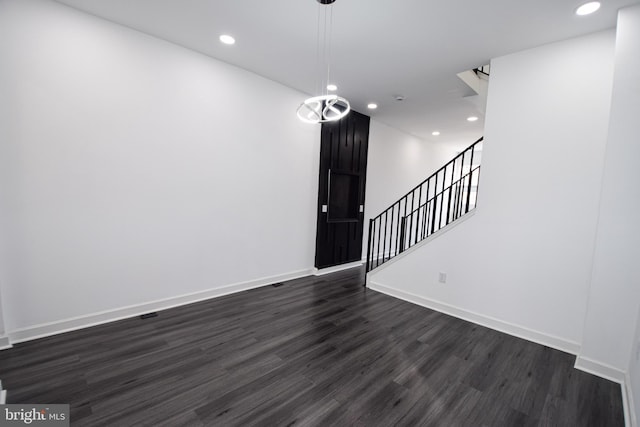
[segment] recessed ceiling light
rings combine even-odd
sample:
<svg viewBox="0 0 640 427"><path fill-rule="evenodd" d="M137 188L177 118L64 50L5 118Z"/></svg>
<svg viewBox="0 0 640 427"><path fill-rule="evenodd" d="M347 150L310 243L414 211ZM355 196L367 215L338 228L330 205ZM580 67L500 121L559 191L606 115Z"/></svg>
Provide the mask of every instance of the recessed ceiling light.
<svg viewBox="0 0 640 427"><path fill-rule="evenodd" d="M375 109L379 106L375 103L369 103L367 106L368 109Z"/></svg>
<svg viewBox="0 0 640 427"><path fill-rule="evenodd" d="M227 45L231 45L235 44L235 40L232 36L225 34L222 35L220 35L219 39L222 43Z"/></svg>
<svg viewBox="0 0 640 427"><path fill-rule="evenodd" d="M327 90L331 91L335 91L337 90L337 86L334 84L328 84L327 86Z"/></svg>
<svg viewBox="0 0 640 427"><path fill-rule="evenodd" d="M601 5L600 2L589 2L584 4L577 8L576 13L578 15L582 16L591 14L595 12L599 9Z"/></svg>
<svg viewBox="0 0 640 427"><path fill-rule="evenodd" d="M471 116L467 118L467 121L472 122L474 122L478 120L478 117L476 116Z"/></svg>
<svg viewBox="0 0 640 427"><path fill-rule="evenodd" d="M440 132L439 131L436 131L432 132L432 135L435 136L439 136L440 134Z"/></svg>

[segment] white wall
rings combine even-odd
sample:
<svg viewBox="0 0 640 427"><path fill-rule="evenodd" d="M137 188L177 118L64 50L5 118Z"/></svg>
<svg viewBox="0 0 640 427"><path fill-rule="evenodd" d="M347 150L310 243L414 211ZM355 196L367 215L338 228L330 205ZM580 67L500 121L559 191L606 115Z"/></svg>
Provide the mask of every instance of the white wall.
<svg viewBox="0 0 640 427"><path fill-rule="evenodd" d="M640 309L636 316L636 323L634 337L627 378L625 378L627 390L631 390L630 395L628 395L630 408L630 414L633 419L631 423L632 426L637 426L637 420L640 413L640 361L638 356L640 349Z"/></svg>
<svg viewBox="0 0 640 427"><path fill-rule="evenodd" d="M370 286L501 330L568 351L577 352L581 341L588 294L604 150L607 132L613 66L614 32L608 31L532 49L493 60L485 127L485 137L478 205L475 216L369 277ZM439 272L447 273L447 284L438 283Z"/></svg>
<svg viewBox="0 0 640 427"><path fill-rule="evenodd" d="M6 332L4 317L4 313L2 301L2 279L6 266L4 261L6 250L5 244L6 240L2 226L0 226L0 349L9 346L9 341ZM6 97L7 91L9 86L7 82L0 78L0 147L4 146L8 140L7 127L3 125L2 118L9 118L11 110L8 102L3 102ZM6 187L6 177L4 168L0 168L0 224L2 224L4 215L6 211L5 199L4 195ZM2 70L5 66L0 66L0 77L1 77Z"/></svg>
<svg viewBox="0 0 640 427"><path fill-rule="evenodd" d="M273 278L308 273L313 265L320 128L299 123L294 112L304 95L263 78L177 46L48 1L0 0L0 88L4 114L0 115L0 129L5 129L0 148L2 213L0 224L6 241L0 270L7 331L11 332L43 324L250 281L253 285Z"/></svg>
<svg viewBox="0 0 640 427"><path fill-rule="evenodd" d="M580 358L587 362L594 361L625 372L629 369L637 374L636 337L635 333L636 319L640 305L640 270L638 245L640 241L640 200L638 164L640 160L640 40L640 5L619 11L615 57L615 67L609 129L605 160L596 244L591 282L591 290ZM636 399L640 394L640 383L636 376L634 384Z"/></svg>
<svg viewBox="0 0 640 427"><path fill-rule="evenodd" d="M455 156L457 152L448 145L426 141L381 123L372 119L370 125L365 203L365 218L363 248L363 258L366 256L369 220L379 214ZM467 145L471 145L474 141L469 141Z"/></svg>
<svg viewBox="0 0 640 427"><path fill-rule="evenodd" d="M6 348L10 347L11 344L8 336L6 333L4 318L4 314L3 310L1 294L0 295L0 350Z"/></svg>

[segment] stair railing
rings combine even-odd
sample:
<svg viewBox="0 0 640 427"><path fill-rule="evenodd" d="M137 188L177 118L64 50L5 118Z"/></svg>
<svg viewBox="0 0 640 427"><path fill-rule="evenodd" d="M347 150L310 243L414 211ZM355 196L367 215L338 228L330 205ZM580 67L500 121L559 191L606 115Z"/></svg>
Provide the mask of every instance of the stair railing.
<svg viewBox="0 0 640 427"><path fill-rule="evenodd" d="M490 76L490 65L486 65L476 68L473 69L473 70L478 77L483 76L487 78Z"/></svg>
<svg viewBox="0 0 640 427"><path fill-rule="evenodd" d="M367 273L383 264L472 210L476 208L480 169L481 151L483 137L475 142L376 217L369 220L369 227L366 269Z"/></svg>

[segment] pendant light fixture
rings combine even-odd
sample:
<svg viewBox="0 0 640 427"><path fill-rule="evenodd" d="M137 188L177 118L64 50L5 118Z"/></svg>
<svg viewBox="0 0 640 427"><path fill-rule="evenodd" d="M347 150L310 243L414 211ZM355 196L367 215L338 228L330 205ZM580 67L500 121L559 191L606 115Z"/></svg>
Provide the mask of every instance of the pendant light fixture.
<svg viewBox="0 0 640 427"><path fill-rule="evenodd" d="M339 120L348 114L350 110L350 104L346 99L336 94L329 94L327 87L330 82L330 67L332 24L332 5L336 0L316 0L319 4L318 13L317 54L317 69L319 73L317 92L321 92L321 95L311 97L307 99L298 107L297 114L298 118L304 122L309 123L324 123ZM322 77L326 70L326 81Z"/></svg>

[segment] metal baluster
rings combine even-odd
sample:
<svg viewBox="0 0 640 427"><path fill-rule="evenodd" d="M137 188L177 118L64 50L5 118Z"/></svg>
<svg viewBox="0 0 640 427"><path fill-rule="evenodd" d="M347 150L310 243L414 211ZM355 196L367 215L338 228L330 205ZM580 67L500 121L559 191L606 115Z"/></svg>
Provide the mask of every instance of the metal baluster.
<svg viewBox="0 0 640 427"><path fill-rule="evenodd" d="M396 237L397 241L396 248L398 249L398 253L400 253L401 252L400 247L400 221L402 209L401 204L402 199L401 198L398 202L398 216L396 226Z"/></svg>
<svg viewBox="0 0 640 427"><path fill-rule="evenodd" d="M425 212L423 218L422 235L422 239L426 238L427 234L428 219L427 220L428 214L428 208L429 192L429 188L431 179L427 179L427 184L425 202Z"/></svg>
<svg viewBox="0 0 640 427"><path fill-rule="evenodd" d="M386 244L386 238L388 223L388 211L389 210L385 211L385 225L384 229L383 246L382 259L383 257L383 263L385 262Z"/></svg>
<svg viewBox="0 0 640 427"><path fill-rule="evenodd" d="M372 233L374 221L374 219L370 219L369 224L368 240L367 253L366 268L366 272L367 272L371 271L371 259L372 253L371 255L372 247L371 248L372 240Z"/></svg>
<svg viewBox="0 0 640 427"><path fill-rule="evenodd" d="M395 255L396 252L395 249L397 248L392 248L392 243L396 240L394 239L393 238L393 232L395 220L394 221L395 209L395 203L391 208L391 221L390 225L389 242L389 249L390 257ZM393 253L394 255L390 255Z"/></svg>
<svg viewBox="0 0 640 427"><path fill-rule="evenodd" d="M401 240L401 250L404 251L405 247L406 247L404 239L405 236L406 238L406 221L407 213L408 197L408 193L406 197L405 195L404 216L403 214L402 220L403 224L401 226L402 235Z"/></svg>
<svg viewBox="0 0 640 427"><path fill-rule="evenodd" d="M469 178L469 182L467 195L466 208L465 213L469 212L470 197L471 193L472 179L472 173L474 154L476 145L474 144L471 149L470 171Z"/></svg>
<svg viewBox="0 0 640 427"><path fill-rule="evenodd" d="M436 172L435 179L434 192L434 196L432 199L434 206L432 206L432 211L431 234L433 234L435 230L435 219L436 211L435 207L437 206L437 193L438 179L438 175Z"/></svg>
<svg viewBox="0 0 640 427"><path fill-rule="evenodd" d="M454 180L455 165L456 161L454 160L453 164L452 162L451 178L448 195L448 202L446 225L450 224L451 214L452 191Z"/></svg>
<svg viewBox="0 0 640 427"><path fill-rule="evenodd" d="M460 177L458 181L458 203L456 206L456 218L458 218L460 214L460 199L462 196L460 192L461 186L462 184L463 186L464 163L466 154L470 150L466 149L463 153L461 160Z"/></svg>
<svg viewBox="0 0 640 427"><path fill-rule="evenodd" d="M440 208L439 219L438 229L439 231L442 227L442 214L443 210L444 200L443 201L444 195L445 173L443 170L443 175L442 190L440 194Z"/></svg>
<svg viewBox="0 0 640 427"><path fill-rule="evenodd" d="M420 213L422 201L422 185L420 188L417 206L416 209L416 227L415 225L416 230L415 239L415 243L419 242L420 240L420 228L421 218Z"/></svg>
<svg viewBox="0 0 640 427"><path fill-rule="evenodd" d="M377 242L376 263L376 267L380 265L380 258L379 254L380 250L380 238L381 224L382 220L381 216L379 216L378 225Z"/></svg>
<svg viewBox="0 0 640 427"><path fill-rule="evenodd" d="M401 229L400 238L400 245L401 243L400 249L400 253L404 252L405 248L405 237L406 221L406 217L402 217L400 229Z"/></svg>
<svg viewBox="0 0 640 427"><path fill-rule="evenodd" d="M413 226L412 228L413 220L413 213L415 201L415 188L411 193L411 201L412 199L411 207L409 211L409 226L408 243L408 247L411 247L411 237Z"/></svg>

